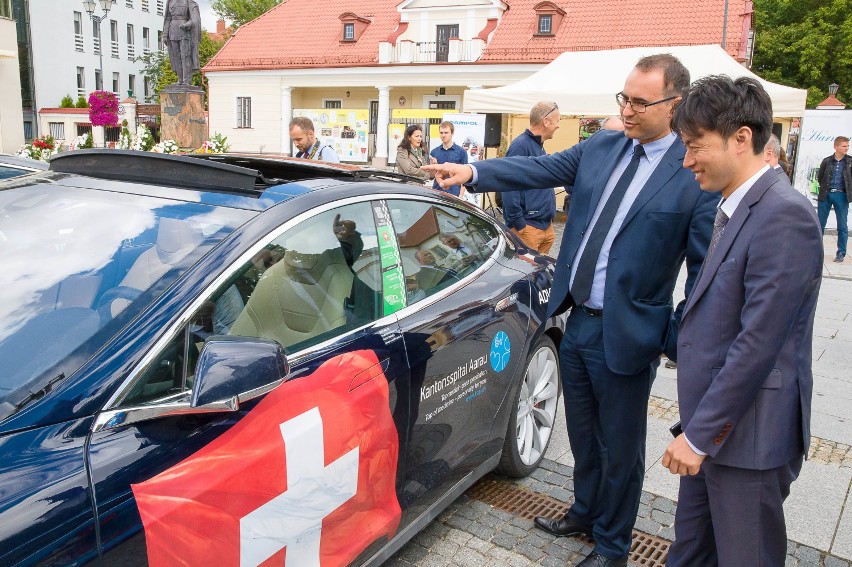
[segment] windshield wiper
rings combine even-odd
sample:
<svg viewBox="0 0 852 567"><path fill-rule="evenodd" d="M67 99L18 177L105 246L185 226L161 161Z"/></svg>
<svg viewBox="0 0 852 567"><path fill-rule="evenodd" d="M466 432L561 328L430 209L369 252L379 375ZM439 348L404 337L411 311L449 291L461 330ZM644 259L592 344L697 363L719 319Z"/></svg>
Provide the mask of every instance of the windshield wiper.
<svg viewBox="0 0 852 567"><path fill-rule="evenodd" d="M20 400L16 403L4 402L0 404L0 421L1 421L14 414L33 401L40 399L50 392L53 386L65 378L65 373L60 373L49 381L41 388L34 391L30 391Z"/></svg>

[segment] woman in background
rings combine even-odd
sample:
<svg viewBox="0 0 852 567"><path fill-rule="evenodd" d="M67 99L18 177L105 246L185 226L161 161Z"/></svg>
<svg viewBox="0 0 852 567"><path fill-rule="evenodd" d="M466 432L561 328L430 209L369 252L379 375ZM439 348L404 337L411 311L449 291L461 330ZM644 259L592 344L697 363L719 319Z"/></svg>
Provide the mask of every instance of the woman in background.
<svg viewBox="0 0 852 567"><path fill-rule="evenodd" d="M402 142L399 144L396 159L396 166L398 171L407 175L413 176L426 181L430 180L431 176L426 172L421 170L420 167L429 163L432 159L425 152L423 148L423 134L421 126L417 124L412 124L406 128Z"/></svg>

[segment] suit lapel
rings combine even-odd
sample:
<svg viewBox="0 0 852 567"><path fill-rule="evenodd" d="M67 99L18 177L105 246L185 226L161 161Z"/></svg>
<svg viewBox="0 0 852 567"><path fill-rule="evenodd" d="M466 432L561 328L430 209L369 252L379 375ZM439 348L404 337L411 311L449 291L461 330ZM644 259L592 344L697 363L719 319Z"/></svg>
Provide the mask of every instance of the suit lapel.
<svg viewBox="0 0 852 567"><path fill-rule="evenodd" d="M589 226L596 211L604 191L622 155L632 143L631 139L625 137L614 145L607 156L600 162L604 165L600 169L591 198L585 221L585 228Z"/></svg>
<svg viewBox="0 0 852 567"><path fill-rule="evenodd" d="M751 207L755 205L769 188L781 180L772 168L759 178L745 196L726 226L710 258L705 258L693 289L684 308L683 317L700 298L707 289L715 274L744 224L749 216Z"/></svg>
<svg viewBox="0 0 852 567"><path fill-rule="evenodd" d="M619 230L620 233L636 215L641 208L645 206L681 168L685 152L684 146L677 138L662 157L660 163L655 169L638 194L634 202L631 206Z"/></svg>

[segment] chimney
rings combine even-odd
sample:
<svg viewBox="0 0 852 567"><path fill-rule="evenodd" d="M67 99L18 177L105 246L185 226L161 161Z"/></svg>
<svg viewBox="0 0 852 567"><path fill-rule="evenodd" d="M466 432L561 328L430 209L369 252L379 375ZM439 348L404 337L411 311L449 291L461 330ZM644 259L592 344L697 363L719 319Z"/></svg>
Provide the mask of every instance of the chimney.
<svg viewBox="0 0 852 567"><path fill-rule="evenodd" d="M224 19L218 19L216 25L216 33L222 35L225 31L226 27L226 23Z"/></svg>

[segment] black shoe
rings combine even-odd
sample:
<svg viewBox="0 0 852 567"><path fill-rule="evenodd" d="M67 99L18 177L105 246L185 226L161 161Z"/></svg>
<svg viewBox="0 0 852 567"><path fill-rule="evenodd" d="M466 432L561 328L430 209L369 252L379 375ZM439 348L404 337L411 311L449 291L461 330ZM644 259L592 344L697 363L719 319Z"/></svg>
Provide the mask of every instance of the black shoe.
<svg viewBox="0 0 852 567"><path fill-rule="evenodd" d="M677 368L677 363L671 359L667 359L664 365L666 368L673 369Z"/></svg>
<svg viewBox="0 0 852 567"><path fill-rule="evenodd" d="M834 262L838 263L842 263L844 260L846 255L838 253L835 258L834 261Z"/></svg>
<svg viewBox="0 0 852 567"><path fill-rule="evenodd" d="M553 535L560 537L584 535L592 539L592 528L589 526L584 526L573 521L565 517L558 519L554 519L538 516L534 518L534 524L539 528Z"/></svg>
<svg viewBox="0 0 852 567"><path fill-rule="evenodd" d="M609 559L595 552L592 552L581 562L576 567L626 567L628 564L628 555L617 559Z"/></svg>

